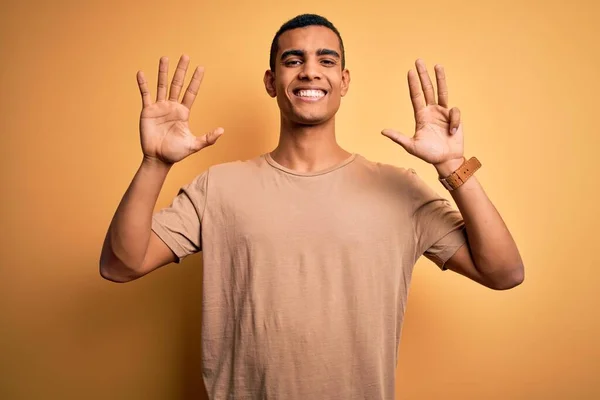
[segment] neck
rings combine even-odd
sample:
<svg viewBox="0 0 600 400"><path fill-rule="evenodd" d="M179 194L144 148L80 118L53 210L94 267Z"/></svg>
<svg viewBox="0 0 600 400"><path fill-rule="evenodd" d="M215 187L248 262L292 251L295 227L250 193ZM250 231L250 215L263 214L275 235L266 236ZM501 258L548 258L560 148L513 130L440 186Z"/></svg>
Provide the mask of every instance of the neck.
<svg viewBox="0 0 600 400"><path fill-rule="evenodd" d="M327 169L341 162L351 155L351 154L340 147L336 140L335 133L335 121L334 117L322 124L314 125L300 125L289 121L282 118L279 141L278 146L271 153L271 157L278 163L289 169L301 172L316 172Z"/></svg>

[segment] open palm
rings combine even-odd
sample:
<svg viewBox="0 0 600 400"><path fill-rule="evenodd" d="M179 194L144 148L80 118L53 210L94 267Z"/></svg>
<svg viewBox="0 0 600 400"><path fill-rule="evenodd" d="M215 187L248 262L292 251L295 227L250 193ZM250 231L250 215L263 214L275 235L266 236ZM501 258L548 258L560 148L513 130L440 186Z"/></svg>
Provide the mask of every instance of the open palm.
<svg viewBox="0 0 600 400"><path fill-rule="evenodd" d="M152 102L143 72L139 71L137 75L138 83L142 97L143 106L140 118L140 136L142 149L144 156L170 164L177 162L207 146L214 144L224 131L221 127L200 137L196 137L189 128L189 119L190 111L199 89L205 71L200 67L196 68L181 103L179 99L189 62L189 57L183 55L180 59L170 87L169 96L167 100L168 66L168 59L164 57L160 58L156 102Z"/></svg>
<svg viewBox="0 0 600 400"><path fill-rule="evenodd" d="M415 117L415 135L410 138L390 129L384 129L381 133L399 144L409 153L431 164L439 164L452 159L460 159L464 152L464 139L460 117L460 112L458 108L448 109L448 90L443 67L437 65L435 69L438 92L438 101L436 101L434 88L424 63L420 58L416 63L418 73L411 69L408 74L408 84Z"/></svg>

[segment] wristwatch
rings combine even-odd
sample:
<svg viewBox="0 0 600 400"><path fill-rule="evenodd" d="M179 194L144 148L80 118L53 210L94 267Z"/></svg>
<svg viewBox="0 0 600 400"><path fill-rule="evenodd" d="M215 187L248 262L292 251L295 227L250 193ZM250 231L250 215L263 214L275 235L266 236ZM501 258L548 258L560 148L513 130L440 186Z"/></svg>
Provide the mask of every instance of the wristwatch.
<svg viewBox="0 0 600 400"><path fill-rule="evenodd" d="M439 180L447 190L451 191L456 189L469 179L482 165L476 157L473 157L463 163L461 166L451 174L444 178L439 178Z"/></svg>

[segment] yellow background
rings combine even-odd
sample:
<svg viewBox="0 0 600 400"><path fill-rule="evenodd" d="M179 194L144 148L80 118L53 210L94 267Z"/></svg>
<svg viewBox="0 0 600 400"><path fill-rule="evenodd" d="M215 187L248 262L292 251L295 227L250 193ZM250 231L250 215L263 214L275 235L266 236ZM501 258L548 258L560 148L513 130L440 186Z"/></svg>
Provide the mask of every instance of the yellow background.
<svg viewBox="0 0 600 400"><path fill-rule="evenodd" d="M353 82L337 116L337 136L343 147L377 161L412 167L442 194L434 169L378 133L385 127L411 133L414 127L405 74L419 56L431 67L438 62L446 67L451 105L461 108L468 156L477 156L484 165L477 175L516 239L526 266L526 282L512 291L494 292L451 272L442 273L424 257L418 262L409 300L398 365L397 398L407 399L600 399L600 323L597 189L598 185L600 28L600 7L597 1L474 1L384 2L316 1L291 2L243 1L108 1L4 2L1 7L0 121L1 181L0 399L189 399L200 394L201 254L191 257L179 266L171 265L130 284L118 285L99 278L98 259L106 228L141 159L138 125L141 102L135 78L137 69L145 70L154 97L159 56L171 57L171 74L181 53L190 54L192 64L206 66L204 85L192 111L191 126L197 135L221 125L227 131L217 145L183 161L169 175L156 207L167 206L179 187L212 164L250 158L275 148L279 123L277 103L266 95L262 81L272 37L283 22L300 13L313 12L329 17L342 33Z"/></svg>

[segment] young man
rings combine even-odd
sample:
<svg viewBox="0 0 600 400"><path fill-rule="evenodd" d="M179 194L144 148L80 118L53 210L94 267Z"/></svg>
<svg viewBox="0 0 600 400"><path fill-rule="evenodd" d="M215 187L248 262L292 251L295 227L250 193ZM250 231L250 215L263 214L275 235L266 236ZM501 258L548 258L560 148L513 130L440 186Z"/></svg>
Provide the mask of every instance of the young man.
<svg viewBox="0 0 600 400"><path fill-rule="evenodd" d="M444 269L451 269L495 290L508 289L523 282L523 263L510 233L473 174L479 165L476 159L466 163L463 154L463 134L458 108L448 109L448 96L443 67L436 65L437 99L424 62L416 60L417 71L408 73L409 92L415 112L416 132L411 139L388 129L381 132L411 154L433 165L456 201L460 212L421 180L413 170L373 162L339 147L335 135L335 115L350 85L350 73L345 67L343 42L336 28L327 19L314 15L300 15L283 25L273 40L269 70L264 75L265 89L277 102L281 112L280 140L276 149L251 160L214 165L181 189L171 205L153 215L153 209L166 175L175 163L215 142L224 133L221 127L199 138L189 131L188 117L204 72L198 67L180 103L181 91L189 60L182 56L167 94L167 58L160 59L157 100L153 103L142 71L137 74L143 102L140 125L143 160L110 225L102 251L99 270L104 278L118 282L130 281L198 251L203 251L203 378L211 399L393 399L397 350L413 266L422 254Z"/></svg>

